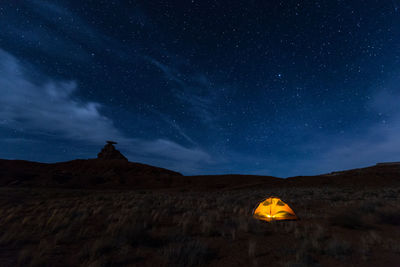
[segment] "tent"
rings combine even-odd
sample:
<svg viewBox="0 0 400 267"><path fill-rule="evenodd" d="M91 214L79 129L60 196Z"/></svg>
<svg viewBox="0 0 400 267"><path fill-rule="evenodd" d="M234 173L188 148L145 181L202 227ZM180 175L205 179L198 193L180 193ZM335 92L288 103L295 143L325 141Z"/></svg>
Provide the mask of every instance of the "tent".
<svg viewBox="0 0 400 267"><path fill-rule="evenodd" d="M298 218L290 207L280 199L276 197L271 197L266 199L259 203L253 214L253 217L260 220L264 220L269 222L277 220L297 220Z"/></svg>

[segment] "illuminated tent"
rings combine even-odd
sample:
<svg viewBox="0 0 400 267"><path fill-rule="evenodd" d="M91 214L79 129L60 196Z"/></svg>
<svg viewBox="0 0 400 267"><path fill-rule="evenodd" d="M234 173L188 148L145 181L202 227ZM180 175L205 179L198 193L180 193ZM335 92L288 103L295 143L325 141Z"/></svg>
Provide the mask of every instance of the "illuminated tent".
<svg viewBox="0 0 400 267"><path fill-rule="evenodd" d="M271 197L266 199L259 203L253 214L254 218L261 220L269 221L282 220L297 220L298 218L290 207L280 199L276 197Z"/></svg>

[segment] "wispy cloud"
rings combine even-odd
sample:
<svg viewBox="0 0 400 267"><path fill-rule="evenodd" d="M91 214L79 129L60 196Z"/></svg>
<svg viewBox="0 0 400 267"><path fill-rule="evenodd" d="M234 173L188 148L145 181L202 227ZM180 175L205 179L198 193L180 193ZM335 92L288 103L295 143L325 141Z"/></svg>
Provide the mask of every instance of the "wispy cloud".
<svg viewBox="0 0 400 267"><path fill-rule="evenodd" d="M155 114L171 127L182 137L188 142L192 145L198 146L198 145L181 127L176 120L167 115L153 109L151 112Z"/></svg>
<svg viewBox="0 0 400 267"><path fill-rule="evenodd" d="M170 169L177 170L185 174L194 174L202 172L203 169L211 165L217 164L218 161L199 147L188 148L166 139L158 139L150 141L138 140L131 140L130 142L126 142L129 148L127 155L131 155L132 159L163 167Z"/></svg>
<svg viewBox="0 0 400 267"><path fill-rule="evenodd" d="M167 79L168 79L175 82L179 85L183 87L187 86L185 85L187 84L183 81L182 76L179 71L176 70L158 61L153 58L145 56L144 58L163 72Z"/></svg>
<svg viewBox="0 0 400 267"><path fill-rule="evenodd" d="M28 133L41 133L55 135L66 140L88 142L94 144L101 144L107 139L114 139L119 141L133 158L148 158L152 162L157 162L161 166L167 167L171 166L188 171L199 168L200 165L212 162L211 156L200 148L188 148L167 139L143 140L132 137L128 137L117 128L111 119L101 114L102 105L96 102L82 101L75 97L78 86L75 81L57 81L47 77L42 81L33 81L28 78L26 66L12 55L0 49L0 106L0 127L9 128L15 128Z"/></svg>
<svg viewBox="0 0 400 267"><path fill-rule="evenodd" d="M94 55L100 53L104 56L108 55L113 58L122 61L130 61L135 57L125 51L129 49L133 50L136 49L135 44L130 43L128 47L117 40L93 27L89 22L83 19L75 12L65 6L52 1L33 0L20 3L10 3L16 8L7 8L4 16L0 17L0 27L3 29L0 32L0 38L4 39L9 46L15 46L44 55L50 58L61 60L68 62L78 62L81 64L87 64L91 62ZM138 11L137 14L132 14L132 18L143 21L145 16ZM20 20L24 12L30 14L30 20Z"/></svg>
<svg viewBox="0 0 400 267"><path fill-rule="evenodd" d="M194 115L201 119L202 122L206 124L213 124L219 117L216 106L218 99L219 88L215 88L213 84L205 75L197 73L191 74L185 74L173 66L169 66L149 57L145 57L145 59L162 71L167 79L176 83L177 86L173 88L175 97L183 103L189 105Z"/></svg>

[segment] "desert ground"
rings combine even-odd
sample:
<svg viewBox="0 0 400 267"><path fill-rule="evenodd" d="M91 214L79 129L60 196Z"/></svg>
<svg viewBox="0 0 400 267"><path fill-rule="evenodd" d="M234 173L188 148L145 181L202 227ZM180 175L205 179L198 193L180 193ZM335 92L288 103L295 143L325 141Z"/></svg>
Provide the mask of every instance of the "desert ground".
<svg viewBox="0 0 400 267"><path fill-rule="evenodd" d="M1 186L0 191L0 266L400 266L400 186L361 187L353 186L320 186L260 186L248 188L209 190L192 190L140 189L128 190L44 188L13 187ZM270 223L253 219L252 211L259 202L269 196L278 196L289 205L301 220L295 221L279 221Z"/></svg>

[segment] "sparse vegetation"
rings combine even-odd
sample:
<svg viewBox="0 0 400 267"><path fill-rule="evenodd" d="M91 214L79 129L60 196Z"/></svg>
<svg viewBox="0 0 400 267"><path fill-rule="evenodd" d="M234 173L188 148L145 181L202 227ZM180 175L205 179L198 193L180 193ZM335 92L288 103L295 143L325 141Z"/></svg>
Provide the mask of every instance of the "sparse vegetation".
<svg viewBox="0 0 400 267"><path fill-rule="evenodd" d="M163 255L167 261L166 263L167 265L186 266L194 266L203 265L209 262L216 256L215 252L211 249L204 243L197 239L189 240L184 239L177 243L172 243L163 249Z"/></svg>
<svg viewBox="0 0 400 267"><path fill-rule="evenodd" d="M243 190L216 192L119 191L24 189L1 188L0 193L0 266L135 266L139 265L156 266L196 266L200 265L261 266L265 261L272 265L291 266L336 265L341 262L340 266L377 260L387 267L400 258L400 248L397 242L400 238L399 223L400 205L397 188L369 190L337 190L330 188L294 188ZM254 207L260 200L269 195L279 195L291 206L301 220L269 223L253 219L251 215Z"/></svg>
<svg viewBox="0 0 400 267"><path fill-rule="evenodd" d="M360 210L353 208L348 208L341 210L335 214L333 214L330 218L330 223L334 226L338 226L350 229L354 229L361 230L369 229L372 227L366 220L366 214L362 213Z"/></svg>
<svg viewBox="0 0 400 267"><path fill-rule="evenodd" d="M347 257L352 253L352 249L351 244L347 241L340 239L336 238L332 238L334 239L329 240L327 244L325 252L329 255L342 260L346 257Z"/></svg>

